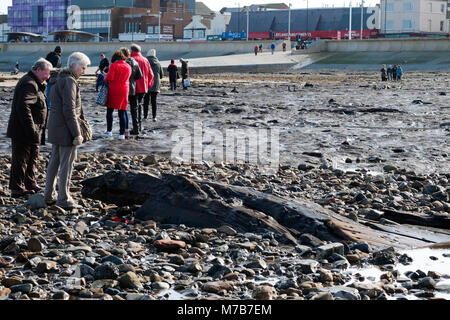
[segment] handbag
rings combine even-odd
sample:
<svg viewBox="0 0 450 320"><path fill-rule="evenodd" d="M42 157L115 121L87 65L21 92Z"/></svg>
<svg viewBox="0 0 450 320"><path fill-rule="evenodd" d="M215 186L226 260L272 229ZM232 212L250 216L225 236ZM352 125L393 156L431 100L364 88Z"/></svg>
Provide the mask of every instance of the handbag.
<svg viewBox="0 0 450 320"><path fill-rule="evenodd" d="M191 85L190 80L191 79L187 78L183 80L183 83L184 87L190 87Z"/></svg>
<svg viewBox="0 0 450 320"><path fill-rule="evenodd" d="M102 85L99 91L97 96L96 103L103 106L106 106L108 101L108 86L109 85L106 84Z"/></svg>
<svg viewBox="0 0 450 320"><path fill-rule="evenodd" d="M80 129L80 133L83 138L83 143L92 140L92 131L91 127L88 122L84 117L83 109L81 109L81 113L79 118L78 121Z"/></svg>

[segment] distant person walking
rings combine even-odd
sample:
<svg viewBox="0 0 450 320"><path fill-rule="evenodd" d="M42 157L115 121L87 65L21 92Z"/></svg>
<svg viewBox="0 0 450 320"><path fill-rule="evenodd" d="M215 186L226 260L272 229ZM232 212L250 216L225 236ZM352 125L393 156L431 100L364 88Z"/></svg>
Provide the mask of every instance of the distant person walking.
<svg viewBox="0 0 450 320"><path fill-rule="evenodd" d="M187 88L185 85L184 80L189 78L189 73L188 60L180 59L181 65L182 63L181 70L182 82L183 86L183 90L187 90Z"/></svg>
<svg viewBox="0 0 450 320"><path fill-rule="evenodd" d="M120 49L126 58L126 62L128 63L131 68L131 74L129 80L129 88L128 99L130 106L130 110L137 110L136 84L136 81L142 78L142 72L137 62L131 56L130 50L125 47L120 48ZM126 120L125 129L125 137L129 136L132 132L129 131L129 122L128 113L126 110L125 115ZM133 127L134 128L138 126L137 122L137 117L132 117L132 121L134 121L137 123L132 123Z"/></svg>
<svg viewBox="0 0 450 320"><path fill-rule="evenodd" d="M282 45L283 49L283 52L287 51L286 50L287 45L284 41Z"/></svg>
<svg viewBox="0 0 450 320"><path fill-rule="evenodd" d="M397 65L394 65L392 70L393 76L393 80L396 81L397 79Z"/></svg>
<svg viewBox="0 0 450 320"><path fill-rule="evenodd" d="M39 153L39 146L43 131L45 127L45 121L47 114L45 91L46 87L45 81L50 77L51 63L42 58L35 62L31 70L19 80L15 88L7 130L7 137L11 138L12 151L9 187L11 191L11 197L19 197L41 191L41 188L37 184L35 177Z"/></svg>
<svg viewBox="0 0 450 320"><path fill-rule="evenodd" d="M258 46L255 46L254 49L255 56L257 56L259 50Z"/></svg>
<svg viewBox="0 0 450 320"><path fill-rule="evenodd" d="M174 60L172 57L170 65L168 67L169 78L170 86L170 90L172 91L176 90L177 84L177 80L179 77L178 68L174 62Z"/></svg>
<svg viewBox="0 0 450 320"><path fill-rule="evenodd" d="M403 74L403 70L401 66L399 64L397 67L396 73L397 77L397 81L398 80L400 81L402 78Z"/></svg>
<svg viewBox="0 0 450 320"><path fill-rule="evenodd" d="M156 50L151 48L148 52L147 59L149 60L152 70L154 76L154 80L153 85L145 95L144 98L143 108L144 112L144 118L147 118L150 100L152 107L152 119L154 123L158 119L156 118L157 108L157 97L160 92L160 80L164 76L162 67L156 55Z"/></svg>
<svg viewBox="0 0 450 320"><path fill-rule="evenodd" d="M77 156L77 147L83 143L83 137L80 128L80 119L84 119L79 85L78 80L85 72L87 67L90 63L89 58L84 54L80 52L75 52L69 55L67 69L62 70L58 75L53 87L50 98L52 105L50 112L48 124L48 139L52 146L51 154L47 170L44 197L47 204L55 204L64 209L69 210L80 207L74 201L70 194L69 189L73 168L73 164ZM56 177L59 171L58 192L57 197L55 197Z"/></svg>
<svg viewBox="0 0 450 320"><path fill-rule="evenodd" d="M95 73L97 75L96 86L96 92L98 92L99 87L101 87L104 83L104 77L103 72L107 73L107 70L109 66L109 61L106 57L104 53L101 53L100 58L101 56L101 60L99 65Z"/></svg>
<svg viewBox="0 0 450 320"><path fill-rule="evenodd" d="M275 45L273 42L271 45L272 56L274 53L275 49Z"/></svg>
<svg viewBox="0 0 450 320"><path fill-rule="evenodd" d="M383 63L381 70L380 68L381 76L381 80L383 81L387 81L387 72L386 67Z"/></svg>
<svg viewBox="0 0 450 320"><path fill-rule="evenodd" d="M387 76L389 81L392 81L393 77L393 72L392 65L389 65L387 69Z"/></svg>
<svg viewBox="0 0 450 320"><path fill-rule="evenodd" d="M263 50L263 46L261 43L259 46L259 52L261 52L262 54Z"/></svg>
<svg viewBox="0 0 450 320"><path fill-rule="evenodd" d="M103 134L103 136L108 137L112 136L113 118L113 114L114 110L118 110L120 130L119 133L119 140L124 140L125 138L126 120L127 122L126 112L128 104L129 84L129 79L132 71L130 66L125 61L127 58L121 50L117 50L111 58L111 64L108 72L105 78L105 80L108 84L107 115L106 113L107 129Z"/></svg>
<svg viewBox="0 0 450 320"><path fill-rule="evenodd" d="M132 111L132 119L133 116L137 117L137 121L138 127L134 127L132 132L137 135L141 129L142 115L142 101L144 96L153 85L154 77L152 69L149 62L146 58L142 56L141 51L141 47L136 44L131 44L131 56L135 59L138 64L140 68L142 73L142 77L136 81L136 94L138 103L137 108L137 112ZM135 123L134 119L132 123Z"/></svg>
<svg viewBox="0 0 450 320"><path fill-rule="evenodd" d="M60 46L56 46L53 52L48 53L46 57L46 60L50 62L52 65L54 69L60 69L62 66L62 62L61 58L62 54L62 50ZM46 90L47 103L47 108L49 112L51 105L49 97L50 95L50 91L52 86L48 80L47 91ZM53 75L52 73L51 78Z"/></svg>

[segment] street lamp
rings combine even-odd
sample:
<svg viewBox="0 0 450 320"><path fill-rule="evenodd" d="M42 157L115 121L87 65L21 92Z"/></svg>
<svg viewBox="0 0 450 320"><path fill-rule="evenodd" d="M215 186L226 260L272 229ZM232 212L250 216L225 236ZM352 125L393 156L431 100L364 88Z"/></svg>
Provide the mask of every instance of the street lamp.
<svg viewBox="0 0 450 320"><path fill-rule="evenodd" d="M246 9L247 13L247 35L246 40L249 41L249 13L250 9L249 5Z"/></svg>
<svg viewBox="0 0 450 320"><path fill-rule="evenodd" d="M288 20L288 40L291 40L291 8L292 4L290 3L289 3Z"/></svg>
<svg viewBox="0 0 450 320"><path fill-rule="evenodd" d="M161 13L159 10L158 15L158 34L159 32L158 38L158 42L162 41L161 40Z"/></svg>
<svg viewBox="0 0 450 320"><path fill-rule="evenodd" d="M362 0L361 3L361 29L360 38L362 41L363 37L363 25L364 21L363 23L364 6L364 0Z"/></svg>
<svg viewBox="0 0 450 320"><path fill-rule="evenodd" d="M351 31L352 33L352 3L350 0L349 16L349 40L353 39L352 38Z"/></svg>

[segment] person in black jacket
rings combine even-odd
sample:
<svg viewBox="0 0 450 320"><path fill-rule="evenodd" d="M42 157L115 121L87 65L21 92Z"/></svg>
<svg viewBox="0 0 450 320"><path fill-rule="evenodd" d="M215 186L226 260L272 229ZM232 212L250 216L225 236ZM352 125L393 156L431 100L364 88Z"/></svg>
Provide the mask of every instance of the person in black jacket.
<svg viewBox="0 0 450 320"><path fill-rule="evenodd" d="M174 64L174 60L172 57L171 62L167 69L169 74L170 90L172 91L176 90L177 84L177 80L179 77L178 69L175 63Z"/></svg>
<svg viewBox="0 0 450 320"><path fill-rule="evenodd" d="M104 79L103 72L107 72L107 70L109 66L109 61L106 57L104 53L101 53L100 58L101 56L101 60L97 70L96 70L95 74L97 75L96 88L96 92L98 92L98 88L102 86L104 83Z"/></svg>
<svg viewBox="0 0 450 320"><path fill-rule="evenodd" d="M45 59L51 63L54 69L55 68L61 68L62 64L61 60L62 50L60 46L56 46L53 52L48 53L48 54Z"/></svg>
<svg viewBox="0 0 450 320"><path fill-rule="evenodd" d="M41 58L35 62L31 70L19 80L15 88L11 111L7 129L7 137L11 138L12 151L10 180L9 187L11 190L11 197L19 197L41 191L41 189L36 183L35 174L37 167L39 152L39 145L41 141L42 133L45 127L45 121L47 114L47 110L45 92L46 86L45 81L49 79L52 66L47 60Z"/></svg>
<svg viewBox="0 0 450 320"><path fill-rule="evenodd" d="M142 72L137 61L133 58L131 56L129 49L125 47L123 47L120 49L127 58L126 61L130 66L132 70L129 80L129 94L128 98L130 105L130 113L131 113L133 129L129 132L128 119L128 115L126 112L126 116L125 137L129 136L129 134L136 135L138 134L138 113L137 115L138 107L138 101L136 93L136 80L141 79L143 76Z"/></svg>
<svg viewBox="0 0 450 320"><path fill-rule="evenodd" d="M183 88L183 90L187 90L187 88L184 83L184 80L188 78L189 78L189 72L188 61L183 59L180 59L181 64L182 62L181 72Z"/></svg>
<svg viewBox="0 0 450 320"><path fill-rule="evenodd" d="M60 69L62 66L61 56L62 54L62 50L60 46L56 46L53 52L48 53L45 59L51 63L54 69L55 68ZM52 86L48 82L47 87L46 95L47 103L47 111L51 110L50 109L50 99L48 98L50 95L50 91Z"/></svg>

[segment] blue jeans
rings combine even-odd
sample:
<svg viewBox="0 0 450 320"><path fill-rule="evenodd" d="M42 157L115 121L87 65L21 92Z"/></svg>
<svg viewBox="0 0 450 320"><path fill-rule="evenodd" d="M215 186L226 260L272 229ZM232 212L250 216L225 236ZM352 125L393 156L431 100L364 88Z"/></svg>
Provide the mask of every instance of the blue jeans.
<svg viewBox="0 0 450 320"><path fill-rule="evenodd" d="M118 110L119 119L120 131L120 135L124 135L128 120L127 114L127 110ZM113 113L115 109L111 108L107 108L107 113L106 117L107 123L107 131L110 132L112 131L113 121Z"/></svg>

